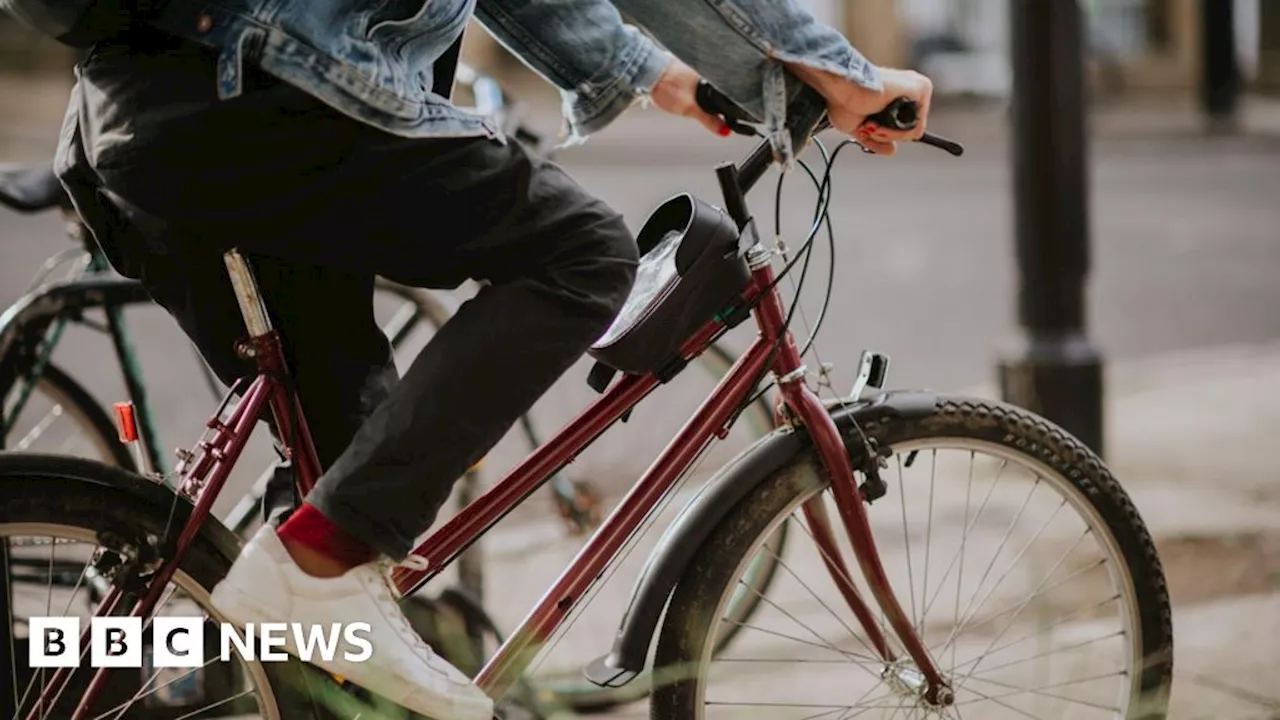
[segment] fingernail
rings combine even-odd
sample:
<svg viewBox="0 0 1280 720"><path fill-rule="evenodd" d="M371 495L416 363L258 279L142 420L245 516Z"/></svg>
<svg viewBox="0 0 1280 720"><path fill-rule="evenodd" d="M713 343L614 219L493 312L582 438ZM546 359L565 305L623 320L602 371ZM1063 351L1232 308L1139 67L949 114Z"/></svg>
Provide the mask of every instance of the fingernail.
<svg viewBox="0 0 1280 720"><path fill-rule="evenodd" d="M727 125L722 124L718 130L718 134L723 137L727 137L732 133L731 128Z"/></svg>

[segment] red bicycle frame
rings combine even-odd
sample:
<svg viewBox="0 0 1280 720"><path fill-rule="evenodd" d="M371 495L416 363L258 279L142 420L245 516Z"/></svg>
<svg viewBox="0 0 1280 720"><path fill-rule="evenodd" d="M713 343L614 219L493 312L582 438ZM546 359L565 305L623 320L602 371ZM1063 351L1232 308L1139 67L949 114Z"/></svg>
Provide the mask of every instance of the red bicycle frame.
<svg viewBox="0 0 1280 720"><path fill-rule="evenodd" d="M760 330L756 339L588 541L585 546L474 679L494 699L502 696L530 663L538 648L552 635L649 514L713 438L726 436L731 421L766 370L774 373L790 422L805 428L828 475L839 514L866 582L904 650L926 681L925 698L943 703L950 692L896 598L879 558L846 447L828 410L804 381L805 369L787 325L767 252L757 247L750 251L751 279L743 295ZM148 618L189 544L194 540L263 410L269 407L280 431L296 463L300 490L307 493L319 477L319 465L301 410L290 386L278 337L270 326L247 263L235 250L225 260L251 337L237 348L243 357L255 360L260 374L246 386L234 387L192 455L182 464L180 492L195 501L188 519L132 614ZM625 375L560 431L413 551L428 562L425 571L398 568L393 578L407 595L425 584L658 386L656 376ZM854 586L820 497L806 505L805 511L831 577L886 664L897 660L868 607ZM685 359L696 358L724 327L714 320L687 342L680 352ZM40 708L53 705L71 673L60 670L44 689L28 720L38 720ZM104 684L107 670L98 669L73 718L81 719ZM114 587L97 612L112 613L122 596ZM243 388L240 401L225 420L220 418L231 397ZM730 198L730 213L741 220Z"/></svg>

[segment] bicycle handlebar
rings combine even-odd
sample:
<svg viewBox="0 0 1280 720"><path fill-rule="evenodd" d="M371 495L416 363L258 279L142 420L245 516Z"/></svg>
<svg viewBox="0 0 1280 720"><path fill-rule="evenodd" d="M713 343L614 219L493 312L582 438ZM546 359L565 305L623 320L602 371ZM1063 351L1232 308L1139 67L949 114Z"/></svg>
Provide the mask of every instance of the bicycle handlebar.
<svg viewBox="0 0 1280 720"><path fill-rule="evenodd" d="M816 91L806 85L789 105L787 126L794 148L802 148L811 136L826 128L826 103ZM702 110L723 119L733 132L746 135L758 134L747 124L756 121L753 117L722 93L704 80L699 82L694 98ZM755 147L749 156L736 166L736 182L738 193L746 194L763 175L775 159L769 142L765 140ZM868 120L883 127L900 130L910 130L918 121L918 107L914 102L905 98L899 98ZM926 133L918 142L945 150L954 156L961 156L965 149L958 143L931 133ZM732 188L725 188L727 208L734 215L738 202L730 197L735 194ZM727 178L718 170L723 185Z"/></svg>

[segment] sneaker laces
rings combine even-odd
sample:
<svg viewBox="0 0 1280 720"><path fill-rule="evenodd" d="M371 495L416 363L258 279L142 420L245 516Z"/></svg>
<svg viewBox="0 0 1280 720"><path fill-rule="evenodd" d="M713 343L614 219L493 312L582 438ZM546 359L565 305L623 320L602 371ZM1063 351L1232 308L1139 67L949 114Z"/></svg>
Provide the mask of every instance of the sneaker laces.
<svg viewBox="0 0 1280 720"><path fill-rule="evenodd" d="M434 650L425 641L411 623L399 603L403 597L391 578L391 573L397 566L419 571L429 568L429 563L426 559L411 553L405 560L399 563L389 560L382 560L377 563L380 582L375 599L384 605L384 615L389 613L395 624L398 633L413 647L424 652L428 661L435 656Z"/></svg>

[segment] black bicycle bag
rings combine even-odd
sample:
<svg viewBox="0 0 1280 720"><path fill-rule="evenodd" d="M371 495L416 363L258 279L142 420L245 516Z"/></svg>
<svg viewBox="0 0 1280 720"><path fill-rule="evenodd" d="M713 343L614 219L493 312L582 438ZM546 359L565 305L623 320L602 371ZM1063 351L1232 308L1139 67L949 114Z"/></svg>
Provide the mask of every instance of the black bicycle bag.
<svg viewBox="0 0 1280 720"><path fill-rule="evenodd" d="M724 211L685 193L666 200L648 219L636 238L641 256L635 284L628 299L614 323L588 352L593 358L612 369L633 374L659 373L670 363L679 359L679 348L705 324L734 305L750 279L750 270L739 248L739 232L735 223Z"/></svg>

